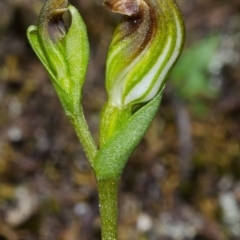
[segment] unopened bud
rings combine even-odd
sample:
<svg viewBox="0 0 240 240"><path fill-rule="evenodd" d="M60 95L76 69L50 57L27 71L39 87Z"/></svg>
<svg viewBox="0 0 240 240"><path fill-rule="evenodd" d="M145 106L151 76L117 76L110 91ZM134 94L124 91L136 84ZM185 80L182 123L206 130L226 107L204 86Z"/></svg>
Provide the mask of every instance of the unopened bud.
<svg viewBox="0 0 240 240"><path fill-rule="evenodd" d="M165 80L168 73L176 61L182 51L184 39L184 25L182 16L174 0L106 0L105 5L114 12L118 12L126 15L119 24L114 34L108 53L106 75L106 85L109 101L113 105L122 108L149 101L155 97L157 93L161 91L165 84Z"/></svg>

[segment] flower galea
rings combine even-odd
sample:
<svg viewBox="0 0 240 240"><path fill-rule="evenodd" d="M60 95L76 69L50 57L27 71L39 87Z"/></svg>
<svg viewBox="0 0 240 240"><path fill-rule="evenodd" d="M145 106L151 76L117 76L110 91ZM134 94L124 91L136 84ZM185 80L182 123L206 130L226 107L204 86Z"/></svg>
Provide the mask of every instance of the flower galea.
<svg viewBox="0 0 240 240"><path fill-rule="evenodd" d="M176 4L173 0L105 0L105 5L112 11L126 15L119 24L114 34L108 53L106 75L106 85L109 101L112 105L123 108L139 103L146 102L154 98L161 90L165 83L167 74L174 64L182 51L184 39L184 25L182 16Z"/></svg>

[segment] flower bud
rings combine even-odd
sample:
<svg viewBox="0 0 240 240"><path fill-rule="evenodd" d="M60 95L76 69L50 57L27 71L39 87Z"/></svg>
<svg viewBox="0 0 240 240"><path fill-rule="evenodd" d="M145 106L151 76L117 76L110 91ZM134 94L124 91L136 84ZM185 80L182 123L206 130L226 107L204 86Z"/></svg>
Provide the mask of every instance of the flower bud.
<svg viewBox="0 0 240 240"><path fill-rule="evenodd" d="M176 61L182 51L184 39L184 25L182 16L174 0L105 0L104 4L112 11L126 15L121 21L115 32L109 49L107 61L106 74L106 87L110 103L115 106L122 108L132 106L138 103L146 102L152 99L161 91L165 84L165 80L168 73Z"/></svg>
<svg viewBox="0 0 240 240"><path fill-rule="evenodd" d="M39 18L38 27L30 26L27 33L29 41L33 49L47 70L60 99L67 114L72 114L78 110L80 103L82 88L86 72L89 55L89 48L86 29L85 25L77 10L73 6L69 5L67 0L48 0L42 9ZM62 15L69 10L72 18L71 21L71 25L67 31L67 29L62 18Z"/></svg>

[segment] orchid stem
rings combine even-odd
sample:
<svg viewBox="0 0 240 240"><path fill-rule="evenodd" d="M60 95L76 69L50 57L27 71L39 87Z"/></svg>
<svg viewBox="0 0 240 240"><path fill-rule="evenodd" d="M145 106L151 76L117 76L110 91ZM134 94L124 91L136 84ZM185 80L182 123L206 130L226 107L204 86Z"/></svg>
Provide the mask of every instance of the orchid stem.
<svg viewBox="0 0 240 240"><path fill-rule="evenodd" d="M82 145L87 158L92 167L93 167L94 163L94 159L97 153L97 148L94 141L92 136L89 130L86 120L84 116L82 107L80 107L79 110L79 112L73 116L69 116L70 120L72 123L75 129L80 142Z"/></svg>
<svg viewBox="0 0 240 240"><path fill-rule="evenodd" d="M116 179L102 179L98 180L99 203L99 204L101 220L101 230L102 240L118 240L118 184L119 180L118 178Z"/></svg>

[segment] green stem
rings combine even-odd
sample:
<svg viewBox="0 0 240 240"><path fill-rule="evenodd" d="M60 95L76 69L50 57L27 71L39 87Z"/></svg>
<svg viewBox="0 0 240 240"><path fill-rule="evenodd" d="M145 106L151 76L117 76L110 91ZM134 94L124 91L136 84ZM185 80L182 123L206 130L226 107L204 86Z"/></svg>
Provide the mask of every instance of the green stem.
<svg viewBox="0 0 240 240"><path fill-rule="evenodd" d="M94 157L95 158L97 152L97 148L95 144L91 134L88 127L86 120L84 116L82 107L80 107L78 113L69 117L75 129L80 142L82 145L87 158L93 168Z"/></svg>
<svg viewBox="0 0 240 240"><path fill-rule="evenodd" d="M100 147L102 147L113 134L131 117L131 108L120 108L111 104L110 102L107 102L104 106L101 113L100 133Z"/></svg>
<svg viewBox="0 0 240 240"><path fill-rule="evenodd" d="M119 180L118 178L116 179L110 179L98 180L98 181L99 202L101 221L101 230L102 240L117 240L118 238L118 184Z"/></svg>

